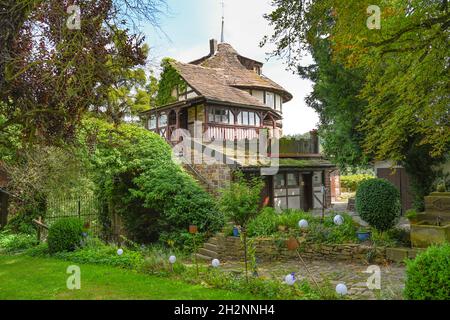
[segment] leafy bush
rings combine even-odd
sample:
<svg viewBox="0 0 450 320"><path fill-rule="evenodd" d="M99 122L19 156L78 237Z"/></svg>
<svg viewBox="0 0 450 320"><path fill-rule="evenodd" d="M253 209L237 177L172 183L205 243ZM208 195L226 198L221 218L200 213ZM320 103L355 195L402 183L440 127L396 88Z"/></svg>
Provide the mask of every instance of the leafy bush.
<svg viewBox="0 0 450 320"><path fill-rule="evenodd" d="M258 217L252 220L248 225L248 235L252 237L272 235L277 232L278 221L277 214L274 209L270 207L265 207L258 216Z"/></svg>
<svg viewBox="0 0 450 320"><path fill-rule="evenodd" d="M248 281L242 276L210 268L201 271L201 278L196 277L193 268L189 268L181 275L184 281L191 283L202 283L214 288L227 290L244 293L249 293L266 299L277 300L311 300L325 298L317 289L311 287L307 281L298 281L292 286L287 285L282 281L259 277L257 278L251 277ZM332 299L334 295L330 294L326 298ZM326 293L326 290L321 291Z"/></svg>
<svg viewBox="0 0 450 320"><path fill-rule="evenodd" d="M223 191L219 203L220 210L232 221L237 225L241 225L241 240L244 246L245 275L248 282L248 258L247 227L249 222L260 213L259 207L260 205L260 197L264 184L261 178L255 177L248 179L244 178L243 173L237 173L237 180L231 183L229 187Z"/></svg>
<svg viewBox="0 0 450 320"><path fill-rule="evenodd" d="M27 234L17 234L11 233L7 231L0 232L0 250L8 253L27 249L32 247L36 245L36 236L31 235Z"/></svg>
<svg viewBox="0 0 450 320"><path fill-rule="evenodd" d="M76 218L65 218L58 220L50 226L47 239L50 253L53 253L65 251L72 251L79 247L83 238L83 225L82 221Z"/></svg>
<svg viewBox="0 0 450 320"><path fill-rule="evenodd" d="M250 221L259 214L260 199L260 195L264 184L262 180L258 178L247 179L246 180L242 174L237 174L237 180L230 184L229 188L223 190L219 203L220 210L232 221L245 229Z"/></svg>
<svg viewBox="0 0 450 320"><path fill-rule="evenodd" d="M308 242L321 243L344 243L356 241L356 228L351 216L345 214L341 214L344 219L344 223L339 226L335 225L333 220L335 216L327 216L322 223L321 218L312 216L311 214L300 211L290 210L286 210L282 213L277 213L271 208L265 208L256 218L249 223L248 228L248 232L249 236L254 237L275 236L273 235L283 236L278 229L279 226L286 226L290 234L303 235ZM302 219L308 220L309 226L308 231L303 231L299 229L298 222Z"/></svg>
<svg viewBox="0 0 450 320"><path fill-rule="evenodd" d="M354 175L344 175L340 176L340 181L341 187L347 189L347 190L352 192L356 191L359 185L364 181L371 179L374 177L368 174L356 174Z"/></svg>
<svg viewBox="0 0 450 320"><path fill-rule="evenodd" d="M142 253L145 258L140 269L141 272L152 274L163 275L167 275L171 273L172 268L169 262L169 258L172 254L176 257L176 261L173 265L173 273L179 274L185 271L186 269L185 265L179 262L187 257L184 252L177 250L170 250L162 246L153 245L143 249Z"/></svg>
<svg viewBox="0 0 450 320"><path fill-rule="evenodd" d="M414 260L407 261L406 274L406 278L404 294L407 299L416 300L450 300L450 245L449 243L439 246L431 246L426 251L419 253Z"/></svg>
<svg viewBox="0 0 450 320"><path fill-rule="evenodd" d="M138 252L132 250L122 249L124 250L122 255L118 255L117 252L118 248L114 246L103 245L96 247L85 247L72 252L59 252L54 255L54 257L64 260L72 261L76 263L97 264L106 265L130 269L137 269L143 264L143 256Z"/></svg>
<svg viewBox="0 0 450 320"><path fill-rule="evenodd" d="M220 230L224 223L223 215L217 209L213 198L199 186L197 182L178 165L172 161L172 151L169 145L158 135L136 125L126 124L115 126L96 119L85 120L85 131L79 136L83 143L90 140L91 136L96 137L95 153L90 153L90 158L95 174L94 178L97 188L97 193L102 204L101 217L102 224L108 229L111 224L111 214L108 210L112 204L116 212L122 216L127 235L134 241L141 243L152 243L156 241L164 242L171 239L179 246L184 246L188 238L178 236L187 230L190 224L198 225L199 234L212 233Z"/></svg>
<svg viewBox="0 0 450 320"><path fill-rule="evenodd" d="M382 232L375 230L372 231L371 239L376 246L394 247L397 246L410 247L411 243L410 242L410 232L404 229L395 227L384 232Z"/></svg>
<svg viewBox="0 0 450 320"><path fill-rule="evenodd" d="M51 254L49 248L48 243L43 243L26 251L26 255L37 257L50 257L73 262L78 263L105 265L136 270L140 268L144 260L142 253L138 251L132 250L124 247L122 255L117 254L118 246L104 244L103 242L95 238L91 238L90 240L85 242L84 246L80 247L73 251L56 252Z"/></svg>
<svg viewBox="0 0 450 320"><path fill-rule="evenodd" d="M356 209L361 218L380 231L385 231L393 227L397 221L400 215L401 206L400 201L400 195L395 186L386 180L382 179L371 179L361 183L356 193L355 202Z"/></svg>
<svg viewBox="0 0 450 320"><path fill-rule="evenodd" d="M417 210L414 209L410 209L406 211L405 215L408 220L413 220L417 218L418 214Z"/></svg>

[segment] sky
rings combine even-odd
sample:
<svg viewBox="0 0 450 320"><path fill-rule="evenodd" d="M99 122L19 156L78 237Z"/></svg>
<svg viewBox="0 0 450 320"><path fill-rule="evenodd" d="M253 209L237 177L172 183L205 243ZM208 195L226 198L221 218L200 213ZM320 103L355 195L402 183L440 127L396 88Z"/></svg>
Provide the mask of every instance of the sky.
<svg viewBox="0 0 450 320"><path fill-rule="evenodd" d="M287 89L294 97L291 101L283 105L283 133L287 135L307 132L317 127L318 117L314 110L307 107L304 99L312 90L312 83L286 70L286 63L276 58L270 58L267 62L268 55L275 47L270 44L260 49L259 44L264 35L272 35L272 29L267 20L263 19L263 14L271 12L270 0L224 0L225 26L224 32L225 42L230 44L242 55L259 61L264 62L263 74ZM162 32L149 25L143 27L147 43L150 47L151 64L157 64L163 57L170 57L182 62L189 62L209 54L209 39L216 39L220 41L222 9L221 0L166 0L169 7L169 14L160 17L160 26ZM311 57L305 57L304 65L312 63Z"/></svg>

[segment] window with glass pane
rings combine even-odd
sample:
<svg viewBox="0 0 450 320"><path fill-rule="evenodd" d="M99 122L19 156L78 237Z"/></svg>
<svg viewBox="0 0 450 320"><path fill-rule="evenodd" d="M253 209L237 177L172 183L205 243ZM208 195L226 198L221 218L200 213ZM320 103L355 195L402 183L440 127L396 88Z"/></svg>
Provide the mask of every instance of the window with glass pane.
<svg viewBox="0 0 450 320"><path fill-rule="evenodd" d="M256 126L260 126L261 124L261 122L259 114L255 113L255 124Z"/></svg>
<svg viewBox="0 0 450 320"><path fill-rule="evenodd" d="M267 92L266 93L266 105L269 107L274 108L274 98L275 98L273 93Z"/></svg>
<svg viewBox="0 0 450 320"><path fill-rule="evenodd" d="M241 125L243 124L243 112L240 112L237 117L237 123Z"/></svg>
<svg viewBox="0 0 450 320"><path fill-rule="evenodd" d="M156 127L156 117L157 116L153 115L151 116L150 117L148 123L149 130L150 129L155 129Z"/></svg>
<svg viewBox="0 0 450 320"><path fill-rule="evenodd" d="M159 120L159 126L162 127L167 126L167 115L164 113L160 115Z"/></svg>
<svg viewBox="0 0 450 320"><path fill-rule="evenodd" d="M209 114L209 121L212 122L221 123L225 123L229 124L230 122L230 111L226 109L219 108L215 108L211 110Z"/></svg>
<svg viewBox="0 0 450 320"><path fill-rule="evenodd" d="M285 186L285 179L284 174L277 174L275 177L275 182L274 180L275 188L284 188Z"/></svg>
<svg viewBox="0 0 450 320"><path fill-rule="evenodd" d="M298 186L298 177L297 173L288 173L287 176L287 182L289 187L294 187Z"/></svg>
<svg viewBox="0 0 450 320"><path fill-rule="evenodd" d="M246 111L242 112L243 121L242 122L243 125L248 125L249 123L248 114L250 114Z"/></svg>
<svg viewBox="0 0 450 320"><path fill-rule="evenodd" d="M254 126L255 124L255 113L253 112L249 112L249 125Z"/></svg>

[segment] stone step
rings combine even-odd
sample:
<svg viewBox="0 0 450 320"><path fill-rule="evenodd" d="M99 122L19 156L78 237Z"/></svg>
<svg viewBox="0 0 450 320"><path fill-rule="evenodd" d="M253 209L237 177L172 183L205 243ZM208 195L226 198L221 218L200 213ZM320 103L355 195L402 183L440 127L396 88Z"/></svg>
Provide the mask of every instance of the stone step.
<svg viewBox="0 0 450 320"><path fill-rule="evenodd" d="M214 251L203 248L202 247L199 251L199 254L206 256L212 257L210 258L213 259L211 258L216 258L218 257L218 253Z"/></svg>
<svg viewBox="0 0 450 320"><path fill-rule="evenodd" d="M212 251L217 252L218 247L217 246L216 244L209 243L205 243L204 246L204 248Z"/></svg>
<svg viewBox="0 0 450 320"><path fill-rule="evenodd" d="M218 245L218 239L215 237L213 237L209 239L208 242L209 244Z"/></svg>
<svg viewBox="0 0 450 320"><path fill-rule="evenodd" d="M211 261L212 259L211 257L203 255L201 254L197 253L193 255L195 256L195 257L200 260Z"/></svg>

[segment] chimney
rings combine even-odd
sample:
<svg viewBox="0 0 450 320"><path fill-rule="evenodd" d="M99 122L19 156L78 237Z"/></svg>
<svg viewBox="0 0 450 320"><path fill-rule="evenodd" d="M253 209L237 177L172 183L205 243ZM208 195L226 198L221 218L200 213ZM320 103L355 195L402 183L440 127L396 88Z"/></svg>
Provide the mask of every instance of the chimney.
<svg viewBox="0 0 450 320"><path fill-rule="evenodd" d="M218 48L218 43L216 39L211 39L210 42L210 56L214 55L217 52Z"/></svg>

